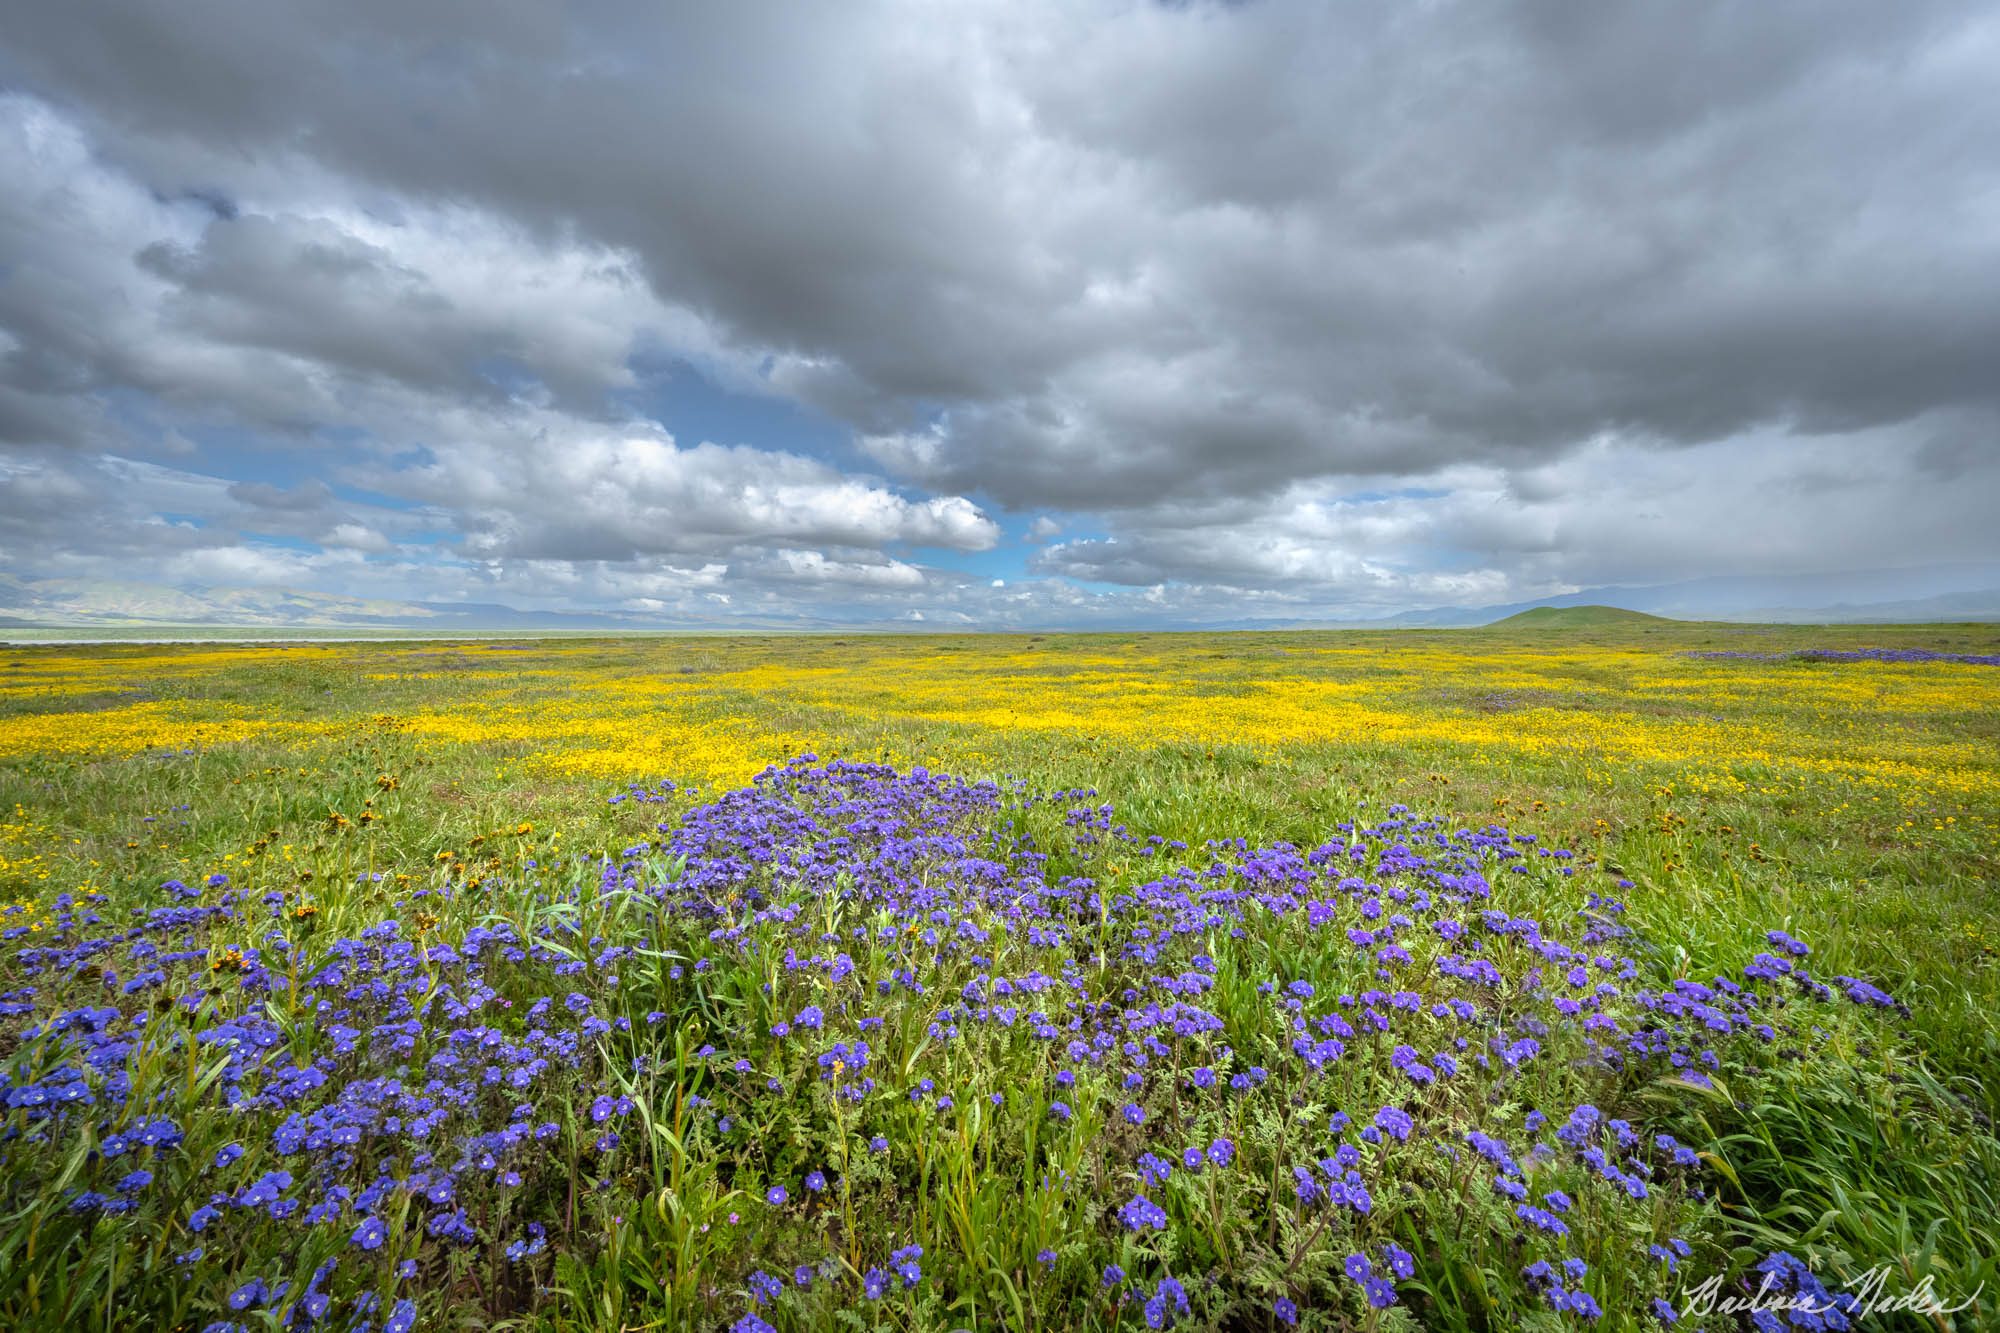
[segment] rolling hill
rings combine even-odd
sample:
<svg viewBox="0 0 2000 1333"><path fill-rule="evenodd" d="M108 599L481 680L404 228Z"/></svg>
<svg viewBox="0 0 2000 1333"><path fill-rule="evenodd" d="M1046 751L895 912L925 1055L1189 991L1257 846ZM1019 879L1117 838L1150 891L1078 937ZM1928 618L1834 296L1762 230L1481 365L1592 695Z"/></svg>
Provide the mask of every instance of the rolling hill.
<svg viewBox="0 0 2000 1333"><path fill-rule="evenodd" d="M1677 623L1669 618L1612 606L1598 605L1567 607L1541 606L1522 611L1494 622L1487 627L1496 629L1519 628L1551 629L1622 628L1648 624L1665 625Z"/></svg>

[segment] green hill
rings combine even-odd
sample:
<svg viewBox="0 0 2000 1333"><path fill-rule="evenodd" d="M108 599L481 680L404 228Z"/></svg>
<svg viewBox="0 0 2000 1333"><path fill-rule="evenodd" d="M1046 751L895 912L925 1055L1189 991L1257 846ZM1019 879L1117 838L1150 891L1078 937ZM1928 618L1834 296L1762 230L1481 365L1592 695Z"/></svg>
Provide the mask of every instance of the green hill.
<svg viewBox="0 0 2000 1333"><path fill-rule="evenodd" d="M1532 628L1543 629L1600 628L1645 625L1664 625L1677 623L1667 618L1610 606L1589 605L1573 607L1535 607L1492 623L1488 628Z"/></svg>

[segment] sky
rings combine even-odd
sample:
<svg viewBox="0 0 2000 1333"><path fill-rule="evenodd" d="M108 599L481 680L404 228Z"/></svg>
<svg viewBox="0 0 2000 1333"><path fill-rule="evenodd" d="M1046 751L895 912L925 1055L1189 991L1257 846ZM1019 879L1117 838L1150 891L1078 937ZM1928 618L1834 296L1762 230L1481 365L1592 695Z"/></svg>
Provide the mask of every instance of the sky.
<svg viewBox="0 0 2000 1333"><path fill-rule="evenodd" d="M2000 6L1918 0L1464 4L990 2L676 5L491 0L475 9L423 0L95 0L16 7L0 58L0 569L18 578L116 580L624 614L664 625L916 623L984 627L1312 622L1727 576L1888 578L2000 556Z"/></svg>

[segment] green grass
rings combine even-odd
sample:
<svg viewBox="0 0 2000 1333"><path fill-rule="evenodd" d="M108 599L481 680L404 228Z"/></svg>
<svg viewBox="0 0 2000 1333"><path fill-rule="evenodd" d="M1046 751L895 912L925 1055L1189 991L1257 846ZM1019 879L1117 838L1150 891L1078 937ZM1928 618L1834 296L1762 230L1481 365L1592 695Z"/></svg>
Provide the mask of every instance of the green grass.
<svg viewBox="0 0 2000 1333"><path fill-rule="evenodd" d="M1630 878L1626 918L1653 985L1740 967L1775 926L1811 942L1816 972L1870 977L1910 1007L1907 1019L1836 1006L1801 1014L1794 1055L1734 1055L1715 1097L1554 1075L1548 1098L1589 1096L1675 1133L1707 1154L1705 1194L1676 1215L1707 1265L1742 1267L1773 1248L1806 1258L1829 1284L1887 1264L1893 1291L1931 1278L1940 1294L1990 1292L1956 1327L1979 1328L2000 1289L2000 992L1994 788L1839 809L1842 787L1783 780L1701 792L1653 763L1607 763L1587 747L1530 752L1366 735L1294 745L991 728L906 706L926 661L962 660L970 681L995 654L1037 653L1051 698L1092 673L1086 659L1159 656L1195 696L1233 697L1259 679L1336 680L1377 667L1310 655L1327 646L1365 648L1388 663L1486 652L1541 663L1532 687L1455 669L1394 696L1414 715L1461 718L1702 716L1853 746L2000 747L2000 707L1976 676L1961 704L1910 706L1851 731L1814 688L1856 668L1772 662L1765 695L1710 699L1647 688L1620 654L1886 645L1994 652L1992 627L1724 627L1576 609L1568 618L1452 633L905 638L615 639L534 643L506 654L454 643L354 645L339 659L258 660L180 673L164 648L12 649L10 670L97 659L144 670L136 691L11 696L0 719L75 718L142 700L326 723L324 734L128 755L22 755L0 763L1 899L23 904L10 920L44 920L57 895L88 889L109 922L160 904L159 883L216 872L316 915L290 929L304 958L422 900L440 940L501 919L565 949L592 938L635 940L658 954L628 967L618 1004L678 1015L644 1075L611 1058L591 1077L628 1088L643 1119L629 1166L608 1174L578 1155L577 1102L535 1188L559 1198L568 1232L526 1286L502 1262L426 1258L427 1327L497 1323L549 1328L719 1327L738 1315L752 1258L827 1246L867 1267L866 1235L921 1237L929 1255L922 1300L859 1311L907 1327L1108 1327L1089 1291L1118 1234L1097 1199L1044 1190L1049 1169L1125 1191L1124 1164L1085 1149L1084 1120L1115 1132L1116 1088L1078 1091L1070 1160L1032 1122L972 1109L947 1133L904 1111L894 1165L850 1164L860 1217L731 1229L769 1181L836 1158L844 1132L824 1099L776 1111L736 1148L697 1122L695 1045L774 1016L755 968L694 992L667 977L671 952L694 957L708 942L652 923L631 898L597 892L594 855L644 846L686 806L606 805L621 783L549 771L531 740L458 744L411 732L399 719L494 701L570 717L593 680L705 681L765 665L804 679L861 657L868 691L841 708L803 692L717 689L701 695L699 717L808 739L823 752L1025 781L1036 791L1091 787L1136 834L1317 846L1336 826L1401 803L1471 826L1497 820L1592 858L1594 876ZM20 1327L203 1324L214 1291L176 1277L186 1206L154 1217L143 1246L61 1220L63 1169L10 1146L0 1209L0 1305ZM1558 1318L1508 1293L1519 1263L1471 1185L1401 1157L1382 1165L1380 1222L1423 1253L1418 1285L1380 1327L1509 1328ZM1265 1194L1236 1182L1229 1197L1172 1199L1175 1273L1221 1272L1245 1301L1305 1290L1313 1327L1365 1327L1369 1318L1336 1271L1345 1244L1274 1212ZM1322 970L1325 985L1361 985L1307 937L1275 925L1214 949L1224 965L1211 1006L1251 1040L1265 1011L1257 980ZM134 1068L138 1085L172 1090L196 1157L236 1133L208 1107L204 1069ZM1661 1289L1604 1231L1596 1244L1606 1327L1644 1326L1638 1292ZM1234 1125L1247 1160L1273 1171L1297 1145L1303 1108ZM1064 872L1108 876L1117 848L1066 849L1060 825L1046 809L1015 815ZM968 1088L1027 1092L1044 1077L998 1046L950 1067ZM1576 906L1573 882L1537 878L1506 888L1510 911L1556 921ZM237 1244L303 1278L320 1258L278 1233L244 1233ZM845 1327L854 1308L799 1299L780 1328ZM1269 1323L1211 1291L1197 1315L1236 1329ZM936 1059L916 1027L883 1039L919 1073ZM0 1061L30 1058L17 1020L0 1018ZM31 984L14 958L22 940L0 946L0 991ZM1059 1280L1037 1278L1037 1236L1059 1252ZM1941 1327L1907 1315L1881 1315L1881 1327ZM74 1003L117 1003L79 980ZM292 1035L306 1053L326 1039L318 1026Z"/></svg>

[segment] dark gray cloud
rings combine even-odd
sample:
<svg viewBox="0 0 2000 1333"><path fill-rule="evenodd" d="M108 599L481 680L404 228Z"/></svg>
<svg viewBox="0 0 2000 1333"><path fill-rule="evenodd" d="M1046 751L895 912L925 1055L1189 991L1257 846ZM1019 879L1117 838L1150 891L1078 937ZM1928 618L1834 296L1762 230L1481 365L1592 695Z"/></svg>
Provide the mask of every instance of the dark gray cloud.
<svg viewBox="0 0 2000 1333"><path fill-rule="evenodd" d="M1132 586L1174 581L1205 586L1273 589L1307 599L1339 588L1344 609L1387 613L1412 606L1498 604L1605 584L1644 584L1751 572L1789 576L1832 570L1890 570L1994 556L1977 536L2000 506L2000 471L1989 459L1944 486L1920 464L1927 447L1887 427L1833 440L1805 440L1778 430L1674 450L1634 452L1606 440L1531 469L1513 471L1482 464L1459 465L1431 475L1431 487L1350 491L1324 483L1300 483L1269 499L1161 504L1131 516L1115 535L1059 539L1030 562L1041 573Z"/></svg>
<svg viewBox="0 0 2000 1333"><path fill-rule="evenodd" d="M599 6L580 16L520 0L464 11L439 3L102 2L16 14L0 69L24 125L6 165L26 187L0 206L0 439L132 454L126 390L166 403L173 421L246 426L307 449L335 428L378 444L327 466L438 515L465 561L724 568L780 586L830 579L891 593L944 578L890 548L985 549L1001 536L979 504L1081 533L1036 557L1046 576L1255 590L1348 603L1466 599L1763 562L1828 568L1993 554L1980 505L2000 497L2000 17L1975 0L1376 6L1063 5ZM658 345L749 391L796 398L853 429L856 448L838 459L673 441L616 405L637 347ZM348 515L309 539L366 552L394 537Z"/></svg>
<svg viewBox="0 0 2000 1333"><path fill-rule="evenodd" d="M291 489L262 482L241 481L228 485L226 491L228 496L255 510L290 512L311 512L323 509L332 498L331 489L322 480L312 479Z"/></svg>

